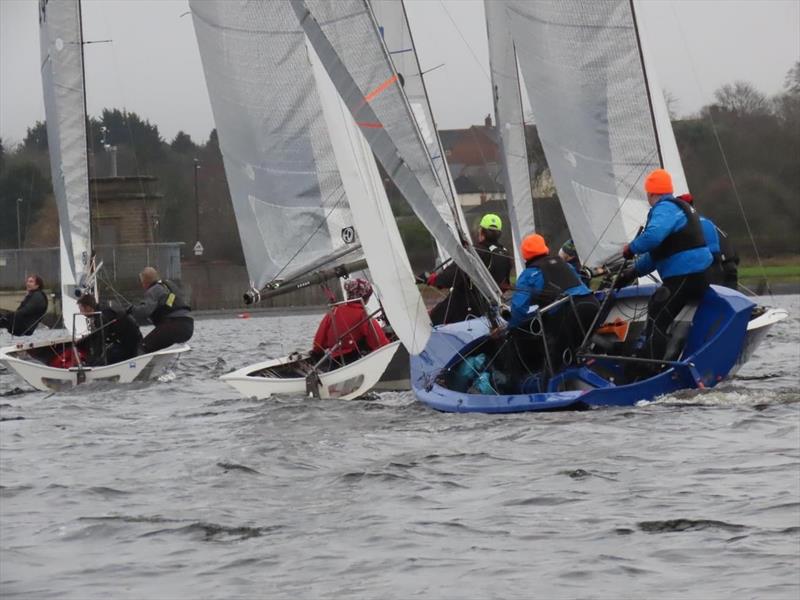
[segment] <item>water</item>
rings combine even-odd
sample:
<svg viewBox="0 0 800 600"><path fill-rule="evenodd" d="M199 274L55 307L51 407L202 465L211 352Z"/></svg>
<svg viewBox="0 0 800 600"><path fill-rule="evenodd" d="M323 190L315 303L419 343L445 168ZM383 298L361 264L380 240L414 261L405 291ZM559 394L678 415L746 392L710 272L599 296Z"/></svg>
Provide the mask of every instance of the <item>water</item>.
<svg viewBox="0 0 800 600"><path fill-rule="evenodd" d="M410 393L386 394L372 401L249 400L218 381L217 376L237 366L306 346L318 316L198 320L192 351L169 382L121 387L88 387L49 396L35 391L0 398L0 584L2 598L471 598L797 598L800 587L800 400L798 389L800 296L782 296L772 302L790 308L791 318L777 327L736 380L717 390L683 394L638 407L584 412L498 416L440 414L416 404ZM0 372L0 393L8 394L21 382L7 372Z"/></svg>

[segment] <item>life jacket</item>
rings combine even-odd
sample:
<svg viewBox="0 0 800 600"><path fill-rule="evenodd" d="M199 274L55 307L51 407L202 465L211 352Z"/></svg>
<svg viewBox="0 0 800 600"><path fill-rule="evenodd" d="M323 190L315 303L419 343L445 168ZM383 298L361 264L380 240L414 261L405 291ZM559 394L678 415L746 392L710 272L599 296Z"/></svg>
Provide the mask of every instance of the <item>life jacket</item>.
<svg viewBox="0 0 800 600"><path fill-rule="evenodd" d="M159 304L152 314L150 318L153 323L157 325L170 314L181 309L189 311L192 309L173 283L167 280L159 280L152 285L161 285L165 287L168 293L159 300Z"/></svg>
<svg viewBox="0 0 800 600"><path fill-rule="evenodd" d="M557 256L541 255L526 262L528 268L535 267L541 271L544 282L542 291L533 291L531 298L531 304L537 304L542 307L552 303L560 298L566 290L581 285L581 281L575 272L564 260Z"/></svg>
<svg viewBox="0 0 800 600"><path fill-rule="evenodd" d="M507 249L497 241L484 244L479 244L475 246L477 252L482 261L486 266L496 283L503 289L507 289L509 285L510 276L513 265L512 259Z"/></svg>
<svg viewBox="0 0 800 600"><path fill-rule="evenodd" d="M682 210L687 220L686 225L677 231L671 233L655 248L649 252L651 257L654 261L661 261L682 251L706 246L706 243L699 217L695 209L687 202L674 198L665 198L660 201L670 202Z"/></svg>

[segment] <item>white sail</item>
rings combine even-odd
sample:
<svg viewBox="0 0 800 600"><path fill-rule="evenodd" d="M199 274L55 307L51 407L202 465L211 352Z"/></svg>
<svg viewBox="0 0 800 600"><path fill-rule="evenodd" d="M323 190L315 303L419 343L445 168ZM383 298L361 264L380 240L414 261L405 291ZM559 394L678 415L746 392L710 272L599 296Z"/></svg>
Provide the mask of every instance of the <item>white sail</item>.
<svg viewBox="0 0 800 600"><path fill-rule="evenodd" d="M433 170L427 149L410 114L410 108L397 81L397 77L368 6L363 1L351 0L329 3L318 1L307 3L302 0L289 0L299 21L339 93L376 156L422 222L487 298L498 302L500 294L498 287L473 249L463 247L460 237L444 220L431 199L444 193Z"/></svg>
<svg viewBox="0 0 800 600"><path fill-rule="evenodd" d="M420 133L429 152L439 183L443 190L446 203L437 207L444 220L455 229L453 221L457 219L463 231L468 229L458 198L432 111L418 56L408 21L403 0L370 0L369 5L372 11L395 69L402 81L402 86ZM440 262L447 258L440 245Z"/></svg>
<svg viewBox="0 0 800 600"><path fill-rule="evenodd" d="M355 244L349 208L325 126L305 43L305 37L290 6L284 2L240 2L191 0L190 5L235 213L250 278L257 288L288 273L302 271L304 266ZM360 253L349 254L348 259L357 259Z"/></svg>
<svg viewBox="0 0 800 600"><path fill-rule="evenodd" d="M352 211L359 240L362 245L372 280L382 307L397 336L411 354L417 354L424 349L431 332L431 323L425 306L420 295L373 155L365 139L356 126L348 109L342 102L333 84L311 49L309 53L313 66L324 114L340 173Z"/></svg>
<svg viewBox="0 0 800 600"><path fill-rule="evenodd" d="M524 263L519 250L521 240L527 235L534 232L535 226L529 168L529 158L527 152L523 109L516 55L504 4L487 0L485 6L493 96L499 144L503 163L504 185L517 273L522 271Z"/></svg>
<svg viewBox="0 0 800 600"><path fill-rule="evenodd" d="M79 314L76 299L89 275L91 260L90 206L87 149L85 96L80 8L78 0L40 0L39 11L41 59L41 68L53 190L58 209L60 229L62 312L65 327L72 329L73 315ZM85 318L76 318L76 333L85 333L88 328Z"/></svg>
<svg viewBox="0 0 800 600"><path fill-rule="evenodd" d="M538 1L506 0L504 4L522 73L540 136L572 237L583 262L593 266L615 252L635 235L639 226L644 224L648 208L642 185L647 172L662 165L630 0L599 2L572 0Z"/></svg>

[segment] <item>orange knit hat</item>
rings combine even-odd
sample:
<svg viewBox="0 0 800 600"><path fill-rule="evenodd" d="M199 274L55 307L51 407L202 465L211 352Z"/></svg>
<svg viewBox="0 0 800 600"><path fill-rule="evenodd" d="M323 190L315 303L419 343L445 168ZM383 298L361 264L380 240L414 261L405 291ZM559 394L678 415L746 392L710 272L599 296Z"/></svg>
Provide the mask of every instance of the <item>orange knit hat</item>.
<svg viewBox="0 0 800 600"><path fill-rule="evenodd" d="M522 242L520 248L523 259L527 261L537 256L549 254L549 249L546 244L544 238L538 234L532 234L525 237Z"/></svg>
<svg viewBox="0 0 800 600"><path fill-rule="evenodd" d="M671 194L673 191L672 179L670 175L666 170L661 169L657 169L653 171L646 177L644 185L645 191L650 194Z"/></svg>

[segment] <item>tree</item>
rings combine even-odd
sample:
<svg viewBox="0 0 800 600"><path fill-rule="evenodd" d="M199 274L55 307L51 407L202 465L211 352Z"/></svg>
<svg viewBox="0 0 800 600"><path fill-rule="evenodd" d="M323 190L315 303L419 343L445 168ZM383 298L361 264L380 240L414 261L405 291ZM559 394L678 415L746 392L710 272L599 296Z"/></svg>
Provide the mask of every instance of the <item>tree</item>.
<svg viewBox="0 0 800 600"><path fill-rule="evenodd" d="M30 150L48 150L48 142L46 124L44 121L37 121L33 127L27 128L27 132L23 142L24 148Z"/></svg>
<svg viewBox="0 0 800 600"><path fill-rule="evenodd" d="M170 144L171 148L177 153L182 154L196 153L197 147L189 135L182 131L178 131L174 138Z"/></svg>
<svg viewBox="0 0 800 600"><path fill-rule="evenodd" d="M10 166L0 177L0 214L5 215L0 221L0 244L4 247L17 247L17 222L15 217L17 209L17 198L23 199L23 209L25 216L21 223L23 230L21 238L25 238L26 225L30 219L35 217L51 190L50 182L33 163L24 163Z"/></svg>
<svg viewBox="0 0 800 600"><path fill-rule="evenodd" d="M766 96L760 92L753 86L746 82L738 81L731 84L726 84L715 91L714 96L717 106L722 109L740 116L753 115L762 115L769 114L769 103Z"/></svg>
<svg viewBox="0 0 800 600"><path fill-rule="evenodd" d="M791 69L787 73L785 78L784 87L787 93L796 95L800 95L800 61L797 61Z"/></svg>
<svg viewBox="0 0 800 600"><path fill-rule="evenodd" d="M663 94L664 99L667 109L670 120L677 120L677 109L679 102L677 97L668 90L664 89Z"/></svg>

